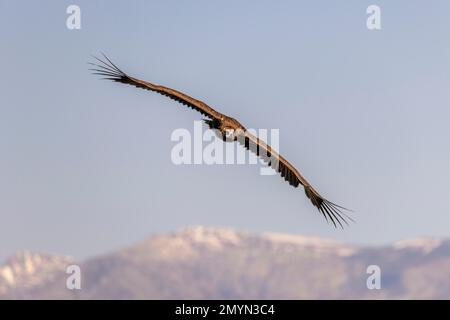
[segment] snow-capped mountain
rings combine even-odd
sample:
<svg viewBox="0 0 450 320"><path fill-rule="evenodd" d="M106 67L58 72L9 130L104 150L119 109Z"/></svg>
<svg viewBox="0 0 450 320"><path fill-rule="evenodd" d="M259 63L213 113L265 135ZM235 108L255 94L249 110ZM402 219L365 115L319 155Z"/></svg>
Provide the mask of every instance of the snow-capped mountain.
<svg viewBox="0 0 450 320"><path fill-rule="evenodd" d="M58 271L63 271L64 273L66 266L73 260L69 257L63 257L44 254L33 253L28 251L21 251L6 261L4 265L0 267L0 296L8 294L11 290L22 296L22 291L26 296L26 290L44 284L49 281L53 280Z"/></svg>
<svg viewBox="0 0 450 320"><path fill-rule="evenodd" d="M35 254L28 252L19 253L0 267L0 299L28 298L35 299L57 298L62 299L218 299L318 299L351 298L364 299L369 298L382 299L397 298L450 299L450 241L441 239L417 239L398 242L391 246L379 247L361 247L345 245L337 242L315 238L280 234L254 234L219 228L191 227L174 233L153 236L142 242L114 253L78 262L81 270L82 290L70 290L66 288L66 266L75 262L69 258ZM381 290L369 290L366 285L368 276L367 267L371 265L378 265L381 271Z"/></svg>

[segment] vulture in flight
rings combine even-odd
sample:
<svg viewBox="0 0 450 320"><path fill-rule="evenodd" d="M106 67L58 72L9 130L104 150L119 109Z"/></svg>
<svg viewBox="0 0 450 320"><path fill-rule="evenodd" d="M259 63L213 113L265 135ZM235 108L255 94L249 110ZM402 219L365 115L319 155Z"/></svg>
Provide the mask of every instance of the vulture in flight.
<svg viewBox="0 0 450 320"><path fill-rule="evenodd" d="M343 223L348 225L347 219L352 221L354 220L342 211L347 209L329 201L320 195L304 177L299 173L295 167L263 141L246 130L247 129L235 119L227 116L217 111L206 104L183 93L173 89L141 80L128 75L118 68L107 56L103 54L104 60L98 58L94 56L96 63L88 63L94 67L88 69L94 74L102 76L106 79L130 85L155 92L168 97L199 112L207 118L203 119L210 129L212 129L225 141L231 142L236 141L247 149L263 159L270 166L275 170L293 187L303 186L306 195L315 207L320 211L327 221L331 221L336 228L339 225L343 229Z"/></svg>

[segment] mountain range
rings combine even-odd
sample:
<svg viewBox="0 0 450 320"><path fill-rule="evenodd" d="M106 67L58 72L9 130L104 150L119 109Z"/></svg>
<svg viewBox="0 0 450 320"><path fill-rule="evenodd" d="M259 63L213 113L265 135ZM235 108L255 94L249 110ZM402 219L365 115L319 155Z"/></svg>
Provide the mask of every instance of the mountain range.
<svg viewBox="0 0 450 320"><path fill-rule="evenodd" d="M423 238L401 241L388 246L377 247L348 245L328 240L292 235L265 233L261 234L241 232L231 229L202 227L198 226L167 234L155 235L137 244L118 251L80 261L67 257L21 251L0 265L0 299L450 299L450 240L429 238ZM81 290L71 290L66 287L67 278L72 275L66 273L68 265L80 266ZM380 289L369 289L367 283L370 273L367 268L374 265L380 270Z"/></svg>

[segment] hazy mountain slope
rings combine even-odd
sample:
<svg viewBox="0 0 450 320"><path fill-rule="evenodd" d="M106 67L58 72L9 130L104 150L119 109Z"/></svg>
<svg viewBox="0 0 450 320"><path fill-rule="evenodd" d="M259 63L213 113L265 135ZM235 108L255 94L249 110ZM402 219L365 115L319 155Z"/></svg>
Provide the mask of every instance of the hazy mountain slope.
<svg viewBox="0 0 450 320"><path fill-rule="evenodd" d="M0 298L53 298L68 299L72 298L93 299L109 298L118 299L126 298L137 299L273 299L387 298L450 298L450 242L433 239L417 239L413 241L400 242L392 246L379 248L353 247L325 240L295 236L269 234L257 235L222 229L195 227L171 234L154 236L143 242L118 252L88 260L80 263L82 274L82 290L69 290L65 288L66 277L65 267L69 262L55 264L45 270L39 279L39 272L33 272L39 281L30 282L29 277L17 278L17 283L0 291ZM368 290L366 286L366 267L372 264L380 265L382 275L382 290ZM9 262L0 269L0 289L5 277L1 271L11 266Z"/></svg>

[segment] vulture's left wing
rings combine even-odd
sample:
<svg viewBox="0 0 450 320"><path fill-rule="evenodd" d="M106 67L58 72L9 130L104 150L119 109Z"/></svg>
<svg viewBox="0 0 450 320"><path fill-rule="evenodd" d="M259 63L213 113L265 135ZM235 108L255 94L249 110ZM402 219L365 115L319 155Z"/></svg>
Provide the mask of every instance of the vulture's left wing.
<svg viewBox="0 0 450 320"><path fill-rule="evenodd" d="M304 187L305 193L312 203L323 215L328 222L328 217L336 228L338 223L342 228L344 223L348 225L347 219L352 221L354 220L342 211L345 210L349 210L329 201L320 195L302 175L289 162L262 140L245 130L238 133L237 141L248 150L254 153L261 158L287 181L291 185L296 188L300 184Z"/></svg>

